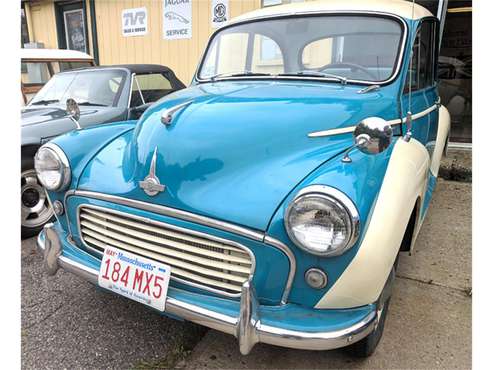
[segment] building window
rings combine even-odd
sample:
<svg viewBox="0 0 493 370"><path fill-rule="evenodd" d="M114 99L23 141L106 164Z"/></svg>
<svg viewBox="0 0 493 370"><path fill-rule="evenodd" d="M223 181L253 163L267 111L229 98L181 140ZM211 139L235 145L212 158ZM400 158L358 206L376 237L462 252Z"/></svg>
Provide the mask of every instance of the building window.
<svg viewBox="0 0 493 370"><path fill-rule="evenodd" d="M86 3L81 1L75 2L59 2L55 3L58 43L60 49L66 49L75 50L88 53L87 22L85 4Z"/></svg>

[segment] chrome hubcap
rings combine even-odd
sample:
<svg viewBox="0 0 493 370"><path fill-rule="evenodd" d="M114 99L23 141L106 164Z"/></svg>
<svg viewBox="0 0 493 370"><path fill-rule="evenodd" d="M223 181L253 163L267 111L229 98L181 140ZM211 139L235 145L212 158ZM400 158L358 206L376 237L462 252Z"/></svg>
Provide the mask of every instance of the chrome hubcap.
<svg viewBox="0 0 493 370"><path fill-rule="evenodd" d="M37 178L35 170L29 170L21 173L21 224L23 227L34 228L41 226L49 220L52 216L53 212L50 206L44 190Z"/></svg>

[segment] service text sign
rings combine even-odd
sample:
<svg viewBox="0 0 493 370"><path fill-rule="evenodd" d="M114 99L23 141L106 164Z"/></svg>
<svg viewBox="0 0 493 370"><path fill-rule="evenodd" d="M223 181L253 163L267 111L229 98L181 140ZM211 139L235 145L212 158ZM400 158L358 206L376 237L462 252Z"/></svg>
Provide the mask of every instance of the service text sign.
<svg viewBox="0 0 493 370"><path fill-rule="evenodd" d="M217 28L229 20L229 0L211 0L211 23L213 28Z"/></svg>
<svg viewBox="0 0 493 370"><path fill-rule="evenodd" d="M163 0L163 35L164 39L172 40L177 39L188 39L192 37L192 0Z"/></svg>
<svg viewBox="0 0 493 370"><path fill-rule="evenodd" d="M147 34L148 27L147 24L147 9L144 7L140 8L124 9L122 12L122 33L124 37L133 36L138 36Z"/></svg>

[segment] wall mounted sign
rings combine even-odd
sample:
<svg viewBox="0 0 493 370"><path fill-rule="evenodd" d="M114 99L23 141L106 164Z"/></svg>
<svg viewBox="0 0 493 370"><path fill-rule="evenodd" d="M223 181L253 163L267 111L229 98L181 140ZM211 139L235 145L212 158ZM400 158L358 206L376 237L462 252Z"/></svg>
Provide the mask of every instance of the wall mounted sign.
<svg viewBox="0 0 493 370"><path fill-rule="evenodd" d="M76 9L76 10L63 11L64 22L65 28L66 44L68 49L80 51L86 53L86 40L84 20L83 9Z"/></svg>
<svg viewBox="0 0 493 370"><path fill-rule="evenodd" d="M122 12L122 34L124 37L133 36L138 36L147 34L148 29L147 22L147 11L146 7L139 8L125 9Z"/></svg>
<svg viewBox="0 0 493 370"><path fill-rule="evenodd" d="M163 38L171 40L178 39L188 39L192 37L192 0L163 0Z"/></svg>
<svg viewBox="0 0 493 370"><path fill-rule="evenodd" d="M215 28L219 27L227 21L229 20L229 0L211 0L211 19L212 27Z"/></svg>

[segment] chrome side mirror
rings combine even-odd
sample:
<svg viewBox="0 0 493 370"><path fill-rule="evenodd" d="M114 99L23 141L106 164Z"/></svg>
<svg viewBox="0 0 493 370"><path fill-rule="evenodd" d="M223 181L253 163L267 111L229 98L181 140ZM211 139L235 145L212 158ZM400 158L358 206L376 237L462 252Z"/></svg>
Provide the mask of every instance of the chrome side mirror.
<svg viewBox="0 0 493 370"><path fill-rule="evenodd" d="M79 121L80 115L80 111L79 107L77 103L74 99L70 98L66 100L66 112L67 114L72 120L76 125L78 129L81 129L81 127L78 121Z"/></svg>
<svg viewBox="0 0 493 370"><path fill-rule="evenodd" d="M365 119L358 124L354 132L354 138L355 146L361 151L366 154L378 154L386 150L390 145L392 141L393 131L391 125L383 119L376 117L371 117Z"/></svg>

